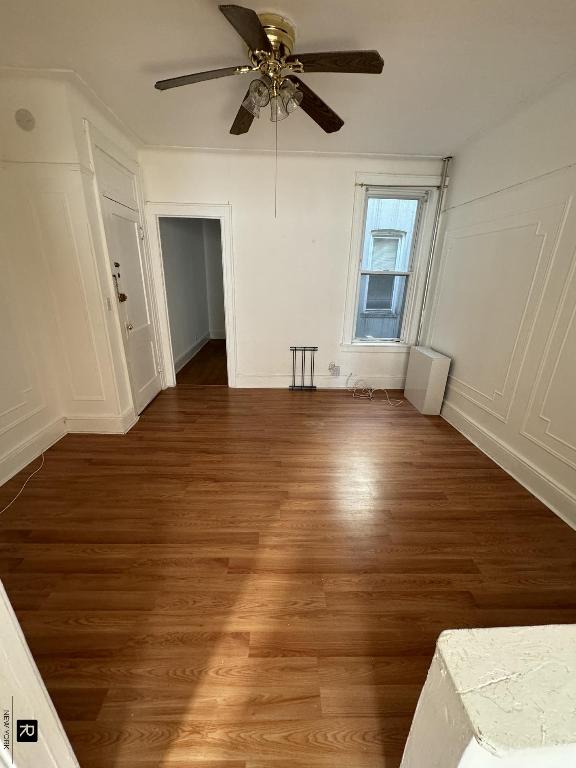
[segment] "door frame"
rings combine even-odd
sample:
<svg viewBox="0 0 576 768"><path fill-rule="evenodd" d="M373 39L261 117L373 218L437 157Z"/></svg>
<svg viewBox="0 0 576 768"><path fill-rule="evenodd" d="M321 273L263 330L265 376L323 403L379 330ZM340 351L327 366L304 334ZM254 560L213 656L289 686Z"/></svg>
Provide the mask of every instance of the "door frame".
<svg viewBox="0 0 576 768"><path fill-rule="evenodd" d="M234 271L232 241L232 222L231 205L225 204L165 203L147 202L145 208L145 219L150 247L152 278L152 284L158 317L158 334L160 358L162 362L163 388L176 386L176 377L170 330L169 315L159 223L159 218L215 219L220 221L226 340L228 387L235 387L237 369L234 280Z"/></svg>

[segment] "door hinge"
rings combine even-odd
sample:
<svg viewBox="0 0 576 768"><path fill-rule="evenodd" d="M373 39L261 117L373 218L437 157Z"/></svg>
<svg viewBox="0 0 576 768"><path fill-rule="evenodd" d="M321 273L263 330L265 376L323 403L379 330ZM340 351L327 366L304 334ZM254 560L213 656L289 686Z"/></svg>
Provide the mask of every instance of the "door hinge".
<svg viewBox="0 0 576 768"><path fill-rule="evenodd" d="M138 232L140 240L144 241L144 230L143 226L139 224L138 227Z"/></svg>

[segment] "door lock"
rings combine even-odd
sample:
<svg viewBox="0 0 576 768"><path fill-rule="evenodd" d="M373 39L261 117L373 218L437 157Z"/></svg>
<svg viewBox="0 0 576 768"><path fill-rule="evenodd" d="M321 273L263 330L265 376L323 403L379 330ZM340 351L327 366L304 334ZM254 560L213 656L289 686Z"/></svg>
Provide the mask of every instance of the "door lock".
<svg viewBox="0 0 576 768"><path fill-rule="evenodd" d="M116 273L112 273L112 276L118 300L121 303L127 301L127 295L119 290L118 276ZM115 265L117 264L115 261Z"/></svg>

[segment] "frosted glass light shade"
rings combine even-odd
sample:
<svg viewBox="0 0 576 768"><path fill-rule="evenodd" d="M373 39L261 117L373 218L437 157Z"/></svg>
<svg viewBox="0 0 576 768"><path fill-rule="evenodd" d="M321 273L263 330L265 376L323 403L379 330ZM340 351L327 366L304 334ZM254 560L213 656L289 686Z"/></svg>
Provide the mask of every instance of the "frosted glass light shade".
<svg viewBox="0 0 576 768"><path fill-rule="evenodd" d="M272 122L277 122L284 119L288 117L289 114L286 108L284 100L280 94L279 95L275 95L270 98L271 114L270 118Z"/></svg>
<svg viewBox="0 0 576 768"><path fill-rule="evenodd" d="M288 114L292 113L300 106L303 99L303 94L291 80L287 79L283 81L283 82L280 88L280 95L283 101L286 110Z"/></svg>
<svg viewBox="0 0 576 768"><path fill-rule="evenodd" d="M257 79L252 81L249 87L249 91L247 96L242 103L242 106L257 118L259 117L260 109L268 104L270 100L270 94L267 84L262 80Z"/></svg>

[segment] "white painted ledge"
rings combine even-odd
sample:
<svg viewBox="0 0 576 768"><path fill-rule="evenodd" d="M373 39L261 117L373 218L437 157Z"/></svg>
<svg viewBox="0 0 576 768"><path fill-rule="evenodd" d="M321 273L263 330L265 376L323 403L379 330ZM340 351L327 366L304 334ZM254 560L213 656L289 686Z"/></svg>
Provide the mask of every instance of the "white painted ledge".
<svg viewBox="0 0 576 768"><path fill-rule="evenodd" d="M576 766L576 625L553 625L549 626L454 630L442 633L418 705L400 768L555 768Z"/></svg>
<svg viewBox="0 0 576 768"><path fill-rule="evenodd" d="M348 342L342 342L339 349L343 352L362 353L399 353L408 354L411 345L403 343L389 342L374 343L366 342L358 342L354 343Z"/></svg>

